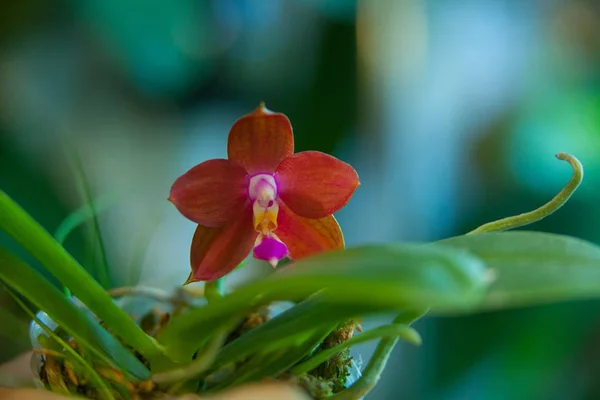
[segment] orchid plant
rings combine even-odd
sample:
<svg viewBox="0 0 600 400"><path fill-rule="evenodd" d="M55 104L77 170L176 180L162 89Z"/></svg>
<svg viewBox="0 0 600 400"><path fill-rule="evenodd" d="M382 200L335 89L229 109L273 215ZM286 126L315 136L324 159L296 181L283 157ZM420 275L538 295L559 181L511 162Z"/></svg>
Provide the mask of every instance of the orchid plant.
<svg viewBox="0 0 600 400"><path fill-rule="evenodd" d="M0 228L13 238L64 286L62 292L34 268L0 247L0 283L32 317L36 384L53 392L106 400L150 398L220 392L249 382L276 379L305 389L313 398L356 399L364 397L377 381L398 339L419 345L421 338L410 325L423 314L452 315L600 296L600 247L576 238L538 232L502 232L535 222L555 212L567 201L582 181L583 169L577 158L560 152L557 157L568 162L575 173L556 197L537 210L486 224L466 234L429 244L388 243L344 249L343 233L333 215L348 202L359 185L357 172L349 165L329 155L313 151L294 154L291 123L283 114L271 112L263 105L234 123L229 135L228 159L207 160L183 174L173 183L169 199L184 217L198 224L190 249L191 274L185 283L204 282L203 292L185 284L174 293L144 287L104 288L59 243L7 195L0 191ZM222 280L250 254L278 268L268 278L226 291ZM359 375L349 351L354 344L379 339L375 353ZM394 322L363 332L359 322L363 317L395 312ZM141 297L149 306L141 315L127 308L124 298ZM278 314L274 309L283 302L290 305ZM293 261L282 267L277 266L284 257Z"/></svg>
<svg viewBox="0 0 600 400"><path fill-rule="evenodd" d="M347 204L359 183L358 175L350 165L322 152L310 151L293 154L294 144L291 124L285 115L271 112L262 103L256 110L235 122L229 134L228 147L228 160L220 159L208 160L196 166L176 180L171 190L170 199L183 215L198 224L191 244L191 261L192 271L188 282L217 280L230 272L246 257L253 247L254 258L268 261L274 267L285 257L297 260L322 251L344 249L344 241L341 228L332 214Z"/></svg>

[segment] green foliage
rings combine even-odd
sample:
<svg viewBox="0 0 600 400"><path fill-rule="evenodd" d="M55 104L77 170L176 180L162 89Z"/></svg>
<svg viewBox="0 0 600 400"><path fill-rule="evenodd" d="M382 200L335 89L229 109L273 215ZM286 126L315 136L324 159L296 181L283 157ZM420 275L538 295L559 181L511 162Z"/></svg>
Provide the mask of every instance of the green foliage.
<svg viewBox="0 0 600 400"><path fill-rule="evenodd" d="M346 310L346 318L368 313L397 311L407 308L435 308L443 310L462 310L472 308L480 303L486 284L484 266L478 259L462 251L434 246L410 245L383 245L362 247L336 252L323 253L295 263L262 281L247 285L220 299L214 299L205 307L195 309L173 319L158 338L167 354L174 359L182 362L189 361L194 353L203 343L232 318L240 318L256 308L274 301L299 301L319 291L323 302L330 305L332 311Z"/></svg>
<svg viewBox="0 0 600 400"><path fill-rule="evenodd" d="M465 250L481 259L489 269L491 283L482 302L476 309L499 309L528 306L554 302L600 297L600 247L591 243L567 236L534 232L504 232L462 236L447 239L436 243Z"/></svg>
<svg viewBox="0 0 600 400"><path fill-rule="evenodd" d="M93 250L92 254L95 255L96 247L100 253L100 264L95 272L99 283L107 290L112 286L110 277L108 260L102 236L100 231L100 227L98 218L97 205L94 201L91 187L85 173L81 160L76 152L68 148L68 141L63 141L63 145L67 148L66 154L70 162L72 171L74 170L77 186L84 203L84 207L89 207L90 211L88 215L92 222L89 230L91 243L91 247ZM95 257L92 257L92 265L95 260Z"/></svg>
<svg viewBox="0 0 600 400"><path fill-rule="evenodd" d="M295 375L299 375L308 372L338 353L352 346L369 341L382 338L390 338L399 337L410 343L417 345L421 345L421 339L419 335L415 330L404 324L391 324L376 328L358 335L332 348L323 351L291 369L290 372Z"/></svg>
<svg viewBox="0 0 600 400"><path fill-rule="evenodd" d="M28 265L17 259L5 250L0 247L0 279L12 289L25 296L38 307L42 309L58 324L71 335L77 339L79 343L105 363L109 365L114 365L135 378L148 378L149 371L111 335L92 319L91 315L78 307Z"/></svg>
<svg viewBox="0 0 600 400"><path fill-rule="evenodd" d="M45 332L49 339L44 347L47 349L53 350L59 353L64 352L66 357L82 372L78 375L89 379L97 389L98 396L100 400L115 400L107 385L96 372L93 367L82 357L67 343L58 335L53 331L42 321L14 294L9 289L9 293L13 296L16 302L25 310L32 320ZM93 347L89 350L95 350Z"/></svg>
<svg viewBox="0 0 600 400"><path fill-rule="evenodd" d="M191 306L191 301L179 301L173 316L148 328L157 335L156 340L144 331L114 302L108 292L85 271L65 249L4 193L0 191L0 228L14 238L90 310L77 305L27 264L0 247L0 282L44 311L86 352L86 358L69 349L62 356L103 389L107 388L93 371L92 366L104 365L116 369L101 377L123 374L139 385L126 389L127 382L119 381L120 389L103 392L108 400L114 395L128 397L130 391L160 389L174 394L192 391L213 392L248 382L287 375L302 379L308 373L355 344L375 339L380 342L362 377L350 387L332 395L338 399L353 399L363 396L375 385L396 342L400 339L419 345L420 337L409 325L427 310L433 314L453 315L586 298L600 298L600 247L572 237L532 232L482 233L508 229L534 222L560 208L580 183L583 173L577 159L562 154L575 170L572 179L559 195L538 210L486 224L468 234L429 244L391 244L364 246L319 254L287 265L262 281L247 284L228 294L224 294L219 280L206 286L207 305ZM387 312L399 313L393 324L373 329L324 348L320 345L345 322ZM295 304L282 313L239 334L231 336L249 315L277 301L289 301ZM91 217L95 234L99 235L95 205L80 210L59 229L60 242L80 223ZM48 384L59 392L68 393L68 382L59 374L48 378ZM47 331L54 343L55 350L64 351L66 344L57 332ZM99 274L106 286L110 284L107 274ZM107 330L91 314L101 319ZM139 357L150 364L149 370Z"/></svg>
<svg viewBox="0 0 600 400"><path fill-rule="evenodd" d="M61 245L29 215L4 193L0 191L0 228L14 238L50 272L95 314L107 324L123 340L142 354L152 363L161 363L165 360L155 342L140 329L123 310L114 304L110 296L77 262ZM24 293L27 297L36 295L27 291ZM43 304L37 305L44 310Z"/></svg>

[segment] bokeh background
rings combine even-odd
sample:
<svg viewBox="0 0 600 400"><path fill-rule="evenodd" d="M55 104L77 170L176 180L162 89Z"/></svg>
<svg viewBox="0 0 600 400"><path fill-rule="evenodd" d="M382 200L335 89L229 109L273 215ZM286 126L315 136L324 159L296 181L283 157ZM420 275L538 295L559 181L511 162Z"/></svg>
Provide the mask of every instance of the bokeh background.
<svg viewBox="0 0 600 400"><path fill-rule="evenodd" d="M553 158L560 151L575 153L587 168L584 184L565 208L530 229L569 234L600 243L600 110L600 2L593 0L80 0L4 0L0 6L0 186L53 233L71 212L84 204L85 191L98 201L100 226L113 286L139 284L170 288L182 283L188 276L188 249L194 227L166 201L172 180L205 158L224 157L230 124L264 100L270 109L286 113L294 125L297 150L323 150L355 165L363 182L349 206L338 214L348 245L394 241L430 241L466 232L487 221L530 210L550 199L571 176L568 165ZM367 399L600 399L600 304L596 302L581 302L452 318L426 318L417 324L425 343L420 349L398 346L380 383ZM26 324L2 314L0 356L3 361L28 348ZM65 245L93 274L102 258L87 227L70 234ZM270 267L252 262L228 282L232 285L270 273ZM356 352L365 362L374 346L365 344ZM4 235L0 242L20 251ZM0 294L5 310L14 306Z"/></svg>

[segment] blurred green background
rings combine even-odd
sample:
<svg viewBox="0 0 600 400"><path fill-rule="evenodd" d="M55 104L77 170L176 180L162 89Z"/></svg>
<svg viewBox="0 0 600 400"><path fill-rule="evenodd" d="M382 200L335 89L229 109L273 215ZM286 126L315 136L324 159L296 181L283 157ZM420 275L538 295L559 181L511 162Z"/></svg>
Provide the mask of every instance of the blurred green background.
<svg viewBox="0 0 600 400"><path fill-rule="evenodd" d="M111 286L141 284L170 288L182 283L188 276L188 249L194 227L166 201L171 182L184 171L205 159L225 156L228 130L234 120L265 101L270 109L288 114L294 126L297 150L315 149L331 153L355 166L363 182L349 206L338 214L348 245L389 241L429 241L463 233L487 221L533 209L551 198L571 176L569 167L553 158L556 152L572 152L587 168L583 186L563 209L530 229L569 234L600 243L600 132L600 3L596 0L84 0L73 1L5 0L0 8L0 186L53 233L68 214L85 203L80 182L84 175L93 197L110 196L119 200L100 212L100 227L111 271ZM425 318L416 325L425 340L421 349L399 346L371 399L600 399L600 303L582 302L453 318ZM103 260L90 227L77 229L65 245L93 274ZM25 324L2 314L0 357L5 360L28 348ZM230 284L269 273L269 267L254 263L229 280ZM355 352L365 363L374 346L365 344ZM26 257L5 235L0 241ZM1 293L4 310L15 306Z"/></svg>

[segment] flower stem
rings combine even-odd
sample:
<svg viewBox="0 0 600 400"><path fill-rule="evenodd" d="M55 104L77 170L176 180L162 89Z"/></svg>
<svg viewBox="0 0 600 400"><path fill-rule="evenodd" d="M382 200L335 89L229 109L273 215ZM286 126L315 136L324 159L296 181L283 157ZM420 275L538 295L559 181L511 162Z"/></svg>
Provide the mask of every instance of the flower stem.
<svg viewBox="0 0 600 400"><path fill-rule="evenodd" d="M222 298L224 293L224 278L219 278L219 279L205 283L204 290L205 297L209 303L210 301L217 299Z"/></svg>
<svg viewBox="0 0 600 400"><path fill-rule="evenodd" d="M562 153L557 153L556 158L566 161L570 164L573 170L573 174L570 180L565 186L552 200L540 207L532 211L515 216L505 218L485 224L466 234L473 234L507 230L527 225L538 221L552 214L564 205L582 182L584 173L582 165L578 159L570 154Z"/></svg>

